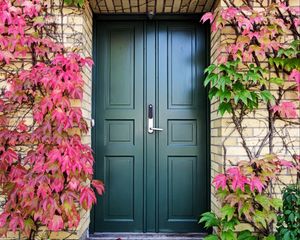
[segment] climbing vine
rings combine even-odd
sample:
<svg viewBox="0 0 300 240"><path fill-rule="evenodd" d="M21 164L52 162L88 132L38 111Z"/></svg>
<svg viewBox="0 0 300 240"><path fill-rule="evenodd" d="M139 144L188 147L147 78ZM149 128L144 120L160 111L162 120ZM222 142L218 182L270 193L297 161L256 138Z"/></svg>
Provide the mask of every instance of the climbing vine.
<svg viewBox="0 0 300 240"><path fill-rule="evenodd" d="M93 158L92 151L88 145L83 144L81 136L87 133L88 127L81 110L74 102L82 100L84 83L82 76L82 71L85 66L91 67L93 63L91 59L83 57L79 54L64 47L62 31L54 21L52 8L48 1L36 0L0 0L0 84L1 88L0 99L0 190L3 198L0 219L0 234L4 235L9 231L18 231L30 239L35 239L43 230L47 238L52 231L76 229L80 221L80 209L89 210L96 201L95 194L89 183L101 194L105 191L102 182L98 180L93 180ZM53 38L60 35L61 43ZM40 227L47 226L46 232Z"/></svg>
<svg viewBox="0 0 300 240"><path fill-rule="evenodd" d="M218 114L228 116L238 135L248 161L239 161L233 166L228 166L229 161L226 155L226 137L223 143L224 153L224 173L216 176L213 181L221 206L221 216L211 212L203 214L200 222L205 222L205 227L216 227L216 233L207 237L207 239L275 239L275 229L276 216L281 212L282 202L275 195L275 187L283 183L280 178L280 173L290 173L290 178L299 184L300 176L300 163L299 150L294 146L295 140L290 137L288 129L299 129L300 69L300 35L299 31L300 21L300 11L299 7L290 6L289 1L246 1L224 0L226 7L218 12L204 14L201 21L210 21L213 32L223 31L232 33L222 43L221 52L215 63L206 68L204 86L210 86L209 97L212 101L218 101ZM265 123L264 135L259 137L254 147L250 147L248 140L251 136L246 136L247 120L260 113L265 117L261 121ZM275 139L280 141L285 156L274 147ZM299 142L295 142L299 148Z"/></svg>

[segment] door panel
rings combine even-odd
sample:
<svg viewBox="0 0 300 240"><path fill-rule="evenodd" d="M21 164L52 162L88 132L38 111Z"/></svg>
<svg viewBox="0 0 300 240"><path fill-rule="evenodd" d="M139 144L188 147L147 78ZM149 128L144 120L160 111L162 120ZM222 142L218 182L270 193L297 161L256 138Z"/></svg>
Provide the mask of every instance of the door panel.
<svg viewBox="0 0 300 240"><path fill-rule="evenodd" d="M99 202L95 208L95 231L142 231L143 221L143 142L143 31L142 24L134 22L115 23L111 23L99 25L97 30L99 38L97 40L98 57L96 62L97 76L95 103L94 109L96 118L95 138L96 140L95 150L96 168L96 174L99 179L103 179L106 187L106 191L103 198L98 198Z"/></svg>
<svg viewBox="0 0 300 240"><path fill-rule="evenodd" d="M94 116L96 120L96 126L93 130L95 155L95 170L96 178L103 179L106 187L105 197L100 197L94 211L94 231L99 232L103 231L144 232L197 232L201 230L197 222L201 213L208 209L207 176L206 141L207 118L206 109L206 95L200 80L205 66L205 33L198 23L188 22L148 21L144 22L132 21L112 21L98 23L96 29L96 44L94 106ZM147 108L150 103L154 108L154 126L165 130L149 134L147 130Z"/></svg>
<svg viewBox="0 0 300 240"><path fill-rule="evenodd" d="M158 172L159 204L159 230L165 232L180 231L184 232L189 231L199 231L199 226L197 223L199 219L199 214L206 210L207 206L206 191L207 177L206 173L207 165L205 144L206 140L206 108L205 93L200 81L203 69L203 65L199 64L199 56L204 58L205 46L203 36L203 31L195 24L187 23L172 22L170 23L159 23L158 69L158 97L158 126L167 130L159 133L158 145L159 149Z"/></svg>

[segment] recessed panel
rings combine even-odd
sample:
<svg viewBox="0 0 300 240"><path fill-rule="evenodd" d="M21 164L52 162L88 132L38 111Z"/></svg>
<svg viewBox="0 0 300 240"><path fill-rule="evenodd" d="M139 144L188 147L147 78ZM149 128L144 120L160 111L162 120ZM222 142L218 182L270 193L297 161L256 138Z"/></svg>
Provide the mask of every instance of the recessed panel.
<svg viewBox="0 0 300 240"><path fill-rule="evenodd" d="M106 123L106 134L107 143L129 143L134 144L134 120L107 120Z"/></svg>
<svg viewBox="0 0 300 240"><path fill-rule="evenodd" d="M168 144L171 145L183 145L187 146L189 145L193 146L197 144L197 120L169 120L168 123Z"/></svg>
<svg viewBox="0 0 300 240"><path fill-rule="evenodd" d="M168 221L179 219L184 221L186 218L191 220L196 218L194 209L195 205L195 194L197 190L195 187L196 185L196 157L192 156L173 156L168 158L168 199L169 203L168 206L169 208Z"/></svg>
<svg viewBox="0 0 300 240"><path fill-rule="evenodd" d="M168 108L193 108L195 104L195 69L194 54L195 36L194 29L188 28L177 28L173 27L168 29L168 94Z"/></svg>
<svg viewBox="0 0 300 240"><path fill-rule="evenodd" d="M108 61L109 67L109 74L106 85L107 89L107 108L117 108L134 109L134 83L135 79L134 72L134 30L129 28L121 28L119 29L115 29L110 32L109 52L108 56L110 60Z"/></svg>
<svg viewBox="0 0 300 240"><path fill-rule="evenodd" d="M114 156L110 156L105 158L105 162L106 174L105 179L106 191L104 195L104 205L106 205L105 211L104 215L105 221L112 221L133 220L134 213L133 209L134 203L134 157Z"/></svg>

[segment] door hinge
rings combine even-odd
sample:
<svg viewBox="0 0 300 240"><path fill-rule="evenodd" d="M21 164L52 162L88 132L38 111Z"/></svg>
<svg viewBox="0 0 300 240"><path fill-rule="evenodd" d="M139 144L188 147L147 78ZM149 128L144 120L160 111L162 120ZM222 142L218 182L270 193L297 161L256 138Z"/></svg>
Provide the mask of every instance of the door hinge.
<svg viewBox="0 0 300 240"><path fill-rule="evenodd" d="M91 127L94 127L95 125L95 121L92 117L91 122Z"/></svg>

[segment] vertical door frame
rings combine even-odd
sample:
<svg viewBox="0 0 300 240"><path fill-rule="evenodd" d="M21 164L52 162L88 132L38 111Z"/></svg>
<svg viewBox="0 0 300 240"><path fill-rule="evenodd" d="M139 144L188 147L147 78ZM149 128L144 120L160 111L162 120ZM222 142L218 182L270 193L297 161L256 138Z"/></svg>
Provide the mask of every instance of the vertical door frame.
<svg viewBox="0 0 300 240"><path fill-rule="evenodd" d="M145 29L148 25L154 25L154 29L157 27L155 21L161 21L165 20L170 21L197 21L201 18L201 14L163 14L154 16L152 24L147 23L151 22L145 14L141 15L137 14L136 15L118 14L106 14L104 15L94 15L93 20L93 49L92 53L95 64L92 70L92 119L95 119L95 112L96 110L95 101L97 85L96 79L99 74L98 70L95 66L97 62L97 23L100 21L118 21L122 20L135 21L140 21L144 23ZM210 134L210 103L208 99L208 89L206 89L206 111L207 115L206 122L206 136L207 138L206 143L207 178L206 176L207 192L207 197L206 206L207 210L210 210L211 188L210 190L211 167ZM205 65L208 66L210 62L210 28L208 24L204 24L203 27L205 30L206 35L204 40L205 40L206 53L205 60ZM95 230L95 208L92 208L90 214L90 219L89 232L94 234ZM146 201L146 191L144 191L144 219L143 217L144 224L143 231L147 233L148 227L145 214L147 208ZM92 148L95 155L95 147L96 139L95 128L92 126L91 131ZM144 74L144 81L148 76L147 70ZM155 226L155 232L158 228L158 224L156 221ZM147 186L144 181L144 190ZM156 211L155 213L155 218L158 218ZM144 36L144 42L147 37L147 35ZM155 56L155 61L157 60L157 56ZM144 97L146 103L147 99ZM95 164L94 165L94 171L95 169ZM148 45L144 47L147 48Z"/></svg>

